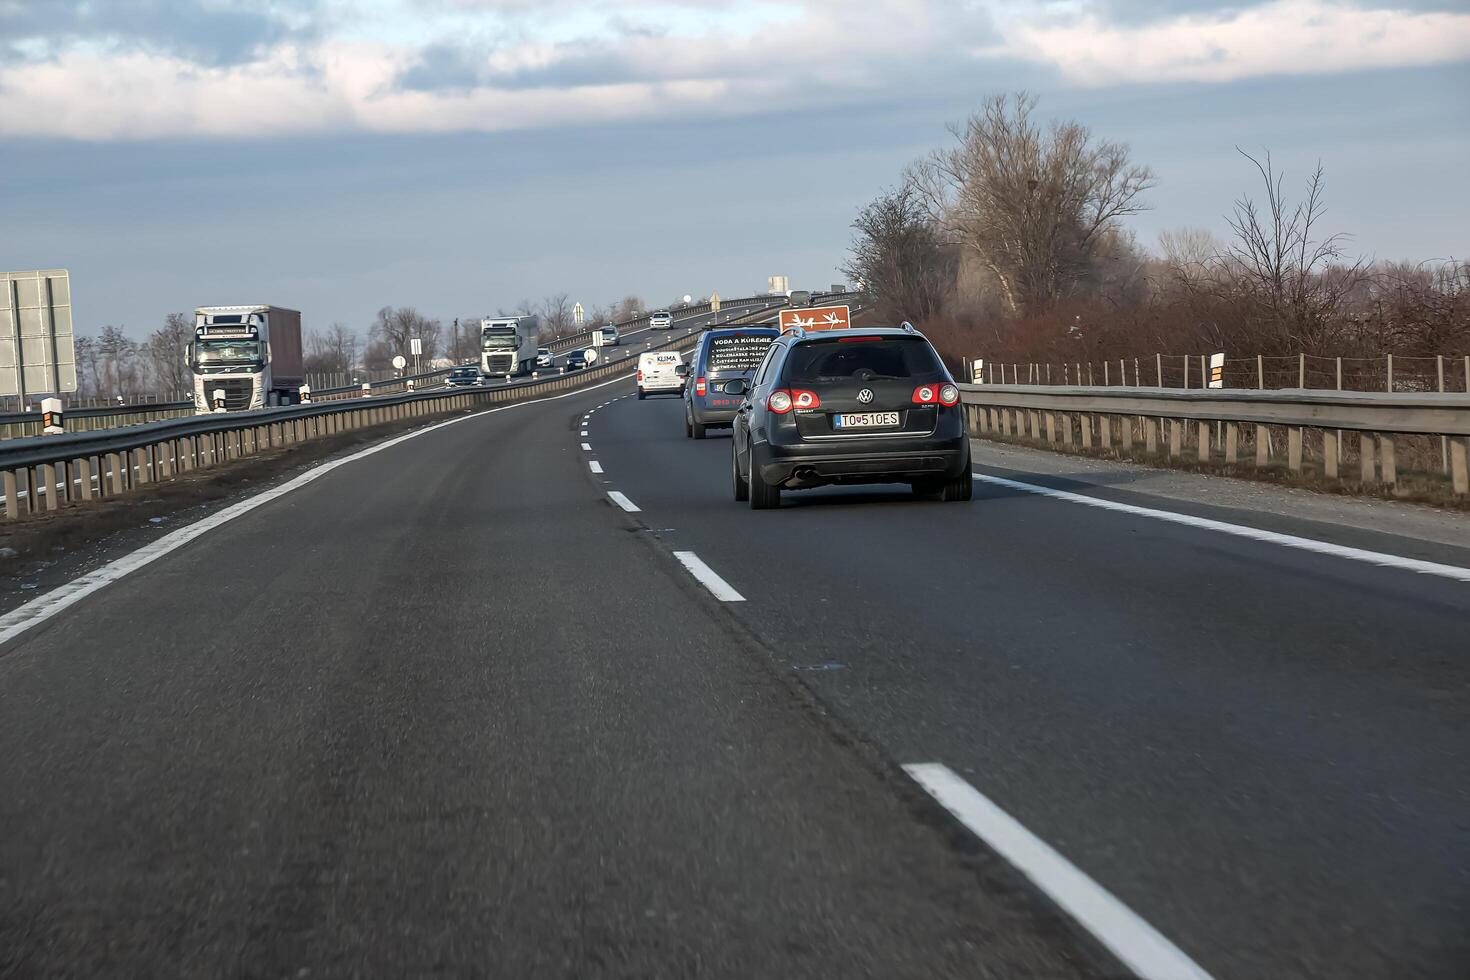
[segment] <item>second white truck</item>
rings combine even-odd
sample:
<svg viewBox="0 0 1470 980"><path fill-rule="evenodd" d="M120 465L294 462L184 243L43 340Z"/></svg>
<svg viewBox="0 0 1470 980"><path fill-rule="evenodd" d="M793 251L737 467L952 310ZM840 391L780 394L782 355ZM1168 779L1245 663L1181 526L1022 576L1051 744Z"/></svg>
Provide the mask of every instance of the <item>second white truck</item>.
<svg viewBox="0 0 1470 980"><path fill-rule="evenodd" d="M535 365L538 354L539 317L533 315L527 316L482 319L481 324L481 373L491 377L507 377L529 373Z"/></svg>

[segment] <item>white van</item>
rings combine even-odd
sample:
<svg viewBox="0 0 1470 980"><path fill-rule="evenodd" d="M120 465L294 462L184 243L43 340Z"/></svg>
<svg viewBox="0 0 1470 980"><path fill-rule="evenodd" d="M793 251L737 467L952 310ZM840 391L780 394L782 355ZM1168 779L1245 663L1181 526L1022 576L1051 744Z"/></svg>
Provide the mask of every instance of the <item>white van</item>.
<svg viewBox="0 0 1470 980"><path fill-rule="evenodd" d="M664 393L681 395L686 381L678 372L679 367L683 365L682 356L676 351L649 351L639 354L638 368L636 376L637 396L641 401L647 394Z"/></svg>
<svg viewBox="0 0 1470 980"><path fill-rule="evenodd" d="M672 317L669 311L664 310L653 313L650 317L649 323L650 329L663 330L672 328Z"/></svg>

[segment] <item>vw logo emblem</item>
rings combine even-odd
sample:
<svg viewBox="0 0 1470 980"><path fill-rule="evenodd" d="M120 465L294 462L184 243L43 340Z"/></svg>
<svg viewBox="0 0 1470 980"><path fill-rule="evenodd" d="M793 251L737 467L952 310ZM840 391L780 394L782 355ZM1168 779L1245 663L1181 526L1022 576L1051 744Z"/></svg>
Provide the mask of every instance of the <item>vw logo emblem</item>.
<svg viewBox="0 0 1470 980"><path fill-rule="evenodd" d="M875 394L868 388L864 388L859 391L856 397L859 402L866 405L872 402Z"/></svg>

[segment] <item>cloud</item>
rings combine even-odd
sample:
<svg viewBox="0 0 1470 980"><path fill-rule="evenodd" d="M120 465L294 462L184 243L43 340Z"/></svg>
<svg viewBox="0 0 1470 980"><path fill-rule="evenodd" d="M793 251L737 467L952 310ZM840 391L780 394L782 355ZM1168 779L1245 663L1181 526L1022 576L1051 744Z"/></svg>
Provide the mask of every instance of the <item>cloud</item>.
<svg viewBox="0 0 1470 980"><path fill-rule="evenodd" d="M291 0L272 2L265 0L44 0L0 0L0 62L45 60L80 44L104 51L145 51L178 56L199 64L236 64L254 59L259 53L293 35L300 39L309 29L318 4L315 0Z"/></svg>
<svg viewBox="0 0 1470 980"><path fill-rule="evenodd" d="M11 0L0 0L0 24L28 56L0 61L0 136L56 136L85 140L128 140L180 136L231 137L359 132L487 132L641 119L720 118L917 97L952 97L957 90L1015 87L1018 61L1045 66L1082 85L1183 80L1226 81L1254 75L1438 63L1470 56L1470 18L1468 14L1334 5L1316 0L1277 0L1236 9L1164 17L1153 0L1107 0L1040 7L1012 1L986 8L950 0L736 0L653 0L625 3L599 0L382 0L372 8L339 0L108 0L58 0L59 15L43 31L42 18Z"/></svg>
<svg viewBox="0 0 1470 980"><path fill-rule="evenodd" d="M1279 0L1235 11L1191 14L1135 23L1110 23L1095 13L1063 19L1016 19L1002 24L1003 43L978 50L981 56L1003 56L1051 65L1068 80L1089 86L1180 81L1217 83L1264 75L1333 73L1366 69L1430 65L1470 59L1470 13L1375 9L1309 0Z"/></svg>

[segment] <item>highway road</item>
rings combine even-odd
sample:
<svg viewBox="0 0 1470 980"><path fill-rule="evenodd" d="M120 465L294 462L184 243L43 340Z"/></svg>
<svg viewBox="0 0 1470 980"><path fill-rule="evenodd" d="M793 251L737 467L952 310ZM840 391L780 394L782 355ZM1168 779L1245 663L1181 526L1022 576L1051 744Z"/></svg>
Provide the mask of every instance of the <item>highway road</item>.
<svg viewBox="0 0 1470 980"><path fill-rule="evenodd" d="M345 463L127 573L50 619L9 634L0 662L0 975L1046 977L1123 975L1119 960L1068 912L1066 888L1016 866L1018 852L964 792L997 806L1167 941L1197 976L1232 977L1463 977L1470 962L1470 674L1464 581L1220 532L1205 518L1463 569L1470 548L1202 503L1172 503L1176 521L1035 492L1053 489L1125 505L1143 498L1095 479L980 466L976 501L947 505L880 488L792 493L779 511L754 513L730 499L727 437L685 440L676 399L634 400L627 378L593 390L462 419ZM902 767L944 767L960 789L936 802Z"/></svg>

